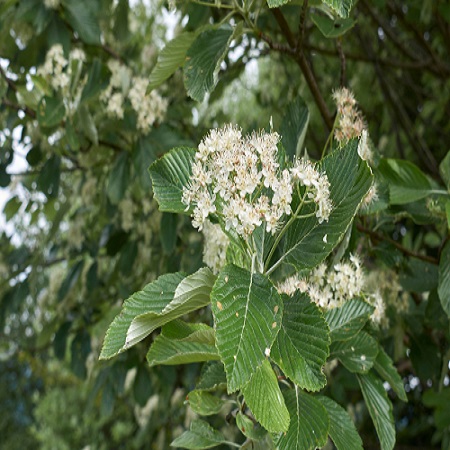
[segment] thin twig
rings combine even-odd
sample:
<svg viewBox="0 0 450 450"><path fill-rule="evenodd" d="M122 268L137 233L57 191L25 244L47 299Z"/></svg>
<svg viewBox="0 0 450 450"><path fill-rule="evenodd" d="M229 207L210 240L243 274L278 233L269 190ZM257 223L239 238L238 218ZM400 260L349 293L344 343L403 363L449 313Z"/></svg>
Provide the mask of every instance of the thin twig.
<svg viewBox="0 0 450 450"><path fill-rule="evenodd" d="M392 245L404 254L411 257L437 265L439 261L435 258L427 255L423 255L412 251L402 245L398 242L388 237L366 228L362 225L358 223L356 226L359 231L369 236L376 241L383 241L387 242Z"/></svg>

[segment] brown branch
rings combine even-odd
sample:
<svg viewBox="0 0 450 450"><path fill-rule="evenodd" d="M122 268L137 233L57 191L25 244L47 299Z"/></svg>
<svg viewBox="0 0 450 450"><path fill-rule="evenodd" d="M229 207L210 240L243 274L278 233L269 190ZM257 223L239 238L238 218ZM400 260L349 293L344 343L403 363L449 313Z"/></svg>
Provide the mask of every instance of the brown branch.
<svg viewBox="0 0 450 450"><path fill-rule="evenodd" d="M308 0L304 0L303 3L302 10L300 15L299 24L299 35L297 45L297 49L301 51L303 45L305 32L306 18L307 11L308 7Z"/></svg>
<svg viewBox="0 0 450 450"><path fill-rule="evenodd" d="M358 223L356 226L359 231L369 236L372 240L377 241L383 241L387 242L392 245L400 251L405 255L408 256L437 265L439 261L435 258L427 255L423 255L412 251L402 245L398 242L388 237L366 228L362 225Z"/></svg>
<svg viewBox="0 0 450 450"><path fill-rule="evenodd" d="M36 114L35 111L30 108L26 106L17 104L12 102L8 99L4 98L2 101L2 105L15 110L18 111L23 111L25 114L34 119L36 118Z"/></svg>
<svg viewBox="0 0 450 450"><path fill-rule="evenodd" d="M330 131L333 126L333 120L331 114L328 109L328 107L321 93L316 79L308 62L302 50L297 48L296 41L283 14L279 8L273 8L271 11L281 31L285 37L288 43L290 48L296 52L296 56L295 59L301 70L317 105L328 130Z"/></svg>

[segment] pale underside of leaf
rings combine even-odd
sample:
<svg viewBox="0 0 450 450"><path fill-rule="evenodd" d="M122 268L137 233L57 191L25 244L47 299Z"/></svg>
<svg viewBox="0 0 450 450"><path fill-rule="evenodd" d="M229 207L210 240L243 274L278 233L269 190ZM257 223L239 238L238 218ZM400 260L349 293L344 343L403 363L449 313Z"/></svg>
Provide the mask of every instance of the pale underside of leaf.
<svg viewBox="0 0 450 450"><path fill-rule="evenodd" d="M135 317L129 327L127 333L127 339L124 348L128 348L146 337L157 328L183 315L208 305L210 300L210 294L215 278L209 268L203 268L195 273L183 279L176 288L173 299L158 313L150 312Z"/></svg>

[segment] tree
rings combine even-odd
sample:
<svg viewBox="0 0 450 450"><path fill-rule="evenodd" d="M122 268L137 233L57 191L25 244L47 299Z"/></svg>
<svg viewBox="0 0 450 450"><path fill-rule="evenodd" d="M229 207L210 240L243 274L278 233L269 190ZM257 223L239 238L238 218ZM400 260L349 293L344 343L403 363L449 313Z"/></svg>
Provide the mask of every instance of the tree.
<svg viewBox="0 0 450 450"><path fill-rule="evenodd" d="M127 448L202 448L236 446L246 448L315 448L333 444L339 448L422 448L449 445L448 395L450 288L450 158L444 141L448 133L450 10L445 2L268 0L163 2L93 0L8 0L0 5L1 187L7 188L0 266L1 351L10 386L21 386L22 397L0 396L10 412L6 442L13 448L14 436L41 443L58 442L58 447ZM13 421L25 409L26 422Z"/></svg>

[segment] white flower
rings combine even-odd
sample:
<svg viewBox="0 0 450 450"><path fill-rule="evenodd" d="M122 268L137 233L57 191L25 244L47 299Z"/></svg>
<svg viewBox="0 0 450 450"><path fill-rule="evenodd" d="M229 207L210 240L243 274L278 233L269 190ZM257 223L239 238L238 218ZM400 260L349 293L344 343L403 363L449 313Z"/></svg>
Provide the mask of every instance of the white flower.
<svg viewBox="0 0 450 450"><path fill-rule="evenodd" d="M123 119L124 115L123 104L123 95L119 92L117 92L110 96L106 109L107 113L110 117L115 117L119 119Z"/></svg>
<svg viewBox="0 0 450 450"><path fill-rule="evenodd" d="M369 147L368 142L368 134L367 130L363 129L361 133L360 139L358 145L357 151L361 159L367 161L371 162L373 160L373 156L372 152Z"/></svg>
<svg viewBox="0 0 450 450"><path fill-rule="evenodd" d="M226 263L226 253L229 243L229 239L218 224L212 224L209 220L205 220L203 228L204 239L203 260L216 275Z"/></svg>

